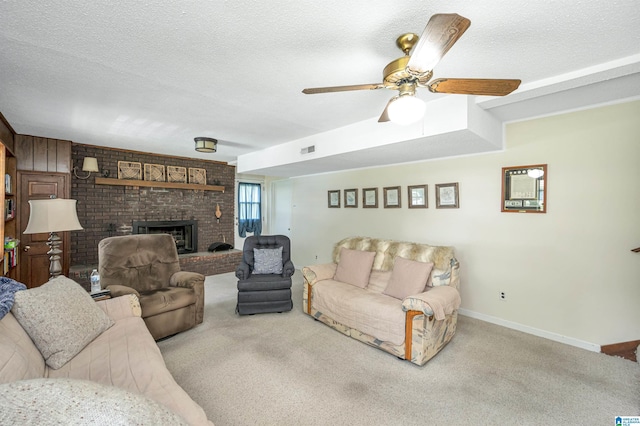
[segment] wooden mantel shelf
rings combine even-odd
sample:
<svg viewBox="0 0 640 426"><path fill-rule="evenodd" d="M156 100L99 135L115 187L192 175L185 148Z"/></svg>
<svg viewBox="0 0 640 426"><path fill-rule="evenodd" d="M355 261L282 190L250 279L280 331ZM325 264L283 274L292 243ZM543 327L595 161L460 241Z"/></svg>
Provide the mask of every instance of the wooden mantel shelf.
<svg viewBox="0 0 640 426"><path fill-rule="evenodd" d="M137 180L118 179L108 178L103 178L95 177L95 185L105 185L130 186L164 188L179 189L185 189L207 191L217 191L225 193L225 186L207 185L193 184L169 182L160 182Z"/></svg>

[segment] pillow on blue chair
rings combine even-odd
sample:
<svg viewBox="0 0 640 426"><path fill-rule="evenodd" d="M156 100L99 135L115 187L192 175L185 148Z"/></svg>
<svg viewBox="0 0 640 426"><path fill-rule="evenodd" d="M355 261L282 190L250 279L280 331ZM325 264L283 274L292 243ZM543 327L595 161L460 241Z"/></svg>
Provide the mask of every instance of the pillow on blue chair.
<svg viewBox="0 0 640 426"><path fill-rule="evenodd" d="M277 249L260 249L254 248L254 267L253 274L282 274L283 270L282 253L282 247L278 247Z"/></svg>

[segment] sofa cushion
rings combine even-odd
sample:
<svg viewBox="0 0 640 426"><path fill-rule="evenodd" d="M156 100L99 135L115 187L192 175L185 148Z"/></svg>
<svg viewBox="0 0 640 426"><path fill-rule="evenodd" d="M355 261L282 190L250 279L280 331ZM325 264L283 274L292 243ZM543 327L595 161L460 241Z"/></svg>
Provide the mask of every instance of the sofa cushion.
<svg viewBox="0 0 640 426"><path fill-rule="evenodd" d="M275 249L263 249L255 248L253 249L254 255L254 265L253 274L282 274L283 270L282 252L283 248L279 247Z"/></svg>
<svg viewBox="0 0 640 426"><path fill-rule="evenodd" d="M333 257L334 262L338 263L339 255L342 248L355 249L365 251L375 251L376 255L372 268L376 270L391 271L396 257L422 262L430 262L434 263L430 278L427 285L432 286L452 285L452 264L456 263L453 247L441 246L433 246L424 244L375 239L367 237L349 237L340 241L334 246ZM457 282L453 285L457 288Z"/></svg>
<svg viewBox="0 0 640 426"><path fill-rule="evenodd" d="M413 261L399 257L395 257L394 265L388 286L384 290L383 294L396 298L401 300L409 296L418 294L424 291L431 271L433 267L433 263L428 263Z"/></svg>
<svg viewBox="0 0 640 426"><path fill-rule="evenodd" d="M65 364L100 334L113 325L112 321L79 284L63 276L59 276L41 286L16 293L14 305L12 311L17 320L29 335L44 358L47 365L54 369L59 368Z"/></svg>
<svg viewBox="0 0 640 426"><path fill-rule="evenodd" d="M390 280L391 275L392 271L381 271L373 269L370 275L369 282L366 288L367 290L378 293L382 293L388 285Z"/></svg>
<svg viewBox="0 0 640 426"><path fill-rule="evenodd" d="M45 364L44 359L28 335L17 321L10 311L0 321L0 383L6 383L18 380L38 378L44 377L45 373Z"/></svg>
<svg viewBox="0 0 640 426"><path fill-rule="evenodd" d="M340 253L340 257L334 278L335 280L353 285L364 289L368 284L372 266L374 261L375 253L367 251L354 250L343 248Z"/></svg>
<svg viewBox="0 0 640 426"><path fill-rule="evenodd" d="M390 343L394 345L402 345L405 339L405 321L406 315L402 308L402 301L390 297L338 281L329 279L316 283L313 288L313 308L341 324L372 336L381 341Z"/></svg>
<svg viewBox="0 0 640 426"><path fill-rule="evenodd" d="M91 342L71 360L59 369L55 370L47 369L48 378L65 378L89 380L143 394L148 397L168 407L183 417L189 424L196 425L208 424L204 410L178 385L166 366L160 350L142 318L135 316L118 319L114 325ZM105 301L109 303L114 299Z"/></svg>

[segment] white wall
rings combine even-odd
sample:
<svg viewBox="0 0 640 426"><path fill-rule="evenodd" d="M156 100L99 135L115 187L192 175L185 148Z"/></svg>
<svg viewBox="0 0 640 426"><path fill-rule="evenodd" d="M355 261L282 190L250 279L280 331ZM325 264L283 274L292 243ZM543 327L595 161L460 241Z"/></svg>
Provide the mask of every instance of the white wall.
<svg viewBox="0 0 640 426"><path fill-rule="evenodd" d="M489 154L304 177L293 179L292 254L296 266L329 261L333 244L346 236L358 235L454 246L461 265L463 313L592 349L600 345L640 339L640 255L629 250L640 245L640 102L636 101L506 125L506 151ZM501 167L548 163L548 214L501 213ZM435 209L435 183L460 182L460 209ZM327 209L327 190L359 188L359 209ZM407 185L429 184L429 209L407 209ZM382 209L382 187L402 185L402 209ZM361 189L379 187L379 209L362 209ZM503 290L507 300L501 301L497 295Z"/></svg>

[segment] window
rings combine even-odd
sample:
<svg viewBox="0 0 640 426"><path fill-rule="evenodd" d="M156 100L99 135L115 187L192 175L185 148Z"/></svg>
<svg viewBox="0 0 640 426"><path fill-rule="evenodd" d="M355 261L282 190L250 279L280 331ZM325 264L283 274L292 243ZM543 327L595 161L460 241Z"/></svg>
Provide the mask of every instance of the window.
<svg viewBox="0 0 640 426"><path fill-rule="evenodd" d="M253 183L244 183L240 182L238 188L238 233L240 237L245 237L247 232L251 232L258 236L261 232L261 185Z"/></svg>

